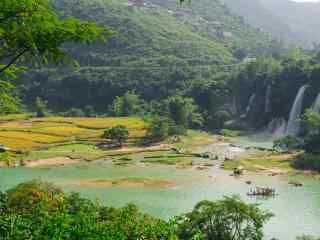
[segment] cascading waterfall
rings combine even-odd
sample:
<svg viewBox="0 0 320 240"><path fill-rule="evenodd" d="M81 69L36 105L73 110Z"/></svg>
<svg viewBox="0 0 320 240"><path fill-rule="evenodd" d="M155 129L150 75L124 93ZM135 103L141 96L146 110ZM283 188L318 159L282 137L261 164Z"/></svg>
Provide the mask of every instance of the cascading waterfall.
<svg viewBox="0 0 320 240"><path fill-rule="evenodd" d="M246 116L250 111L251 109L253 104L256 97L256 95L254 94L252 94L249 100L248 104L246 108Z"/></svg>
<svg viewBox="0 0 320 240"><path fill-rule="evenodd" d="M287 123L285 119L283 118L274 118L268 125L268 129L270 133L271 133L273 138L278 139L284 136L285 135Z"/></svg>
<svg viewBox="0 0 320 240"><path fill-rule="evenodd" d="M286 131L286 135L296 136L299 134L300 130L300 125L301 125L298 118L299 118L302 112L302 106L304 95L305 92L308 87L308 85L303 85L299 90L295 99L294 103L290 112L288 123Z"/></svg>
<svg viewBox="0 0 320 240"><path fill-rule="evenodd" d="M320 93L319 93L312 106L311 110L314 112L320 113Z"/></svg>
<svg viewBox="0 0 320 240"><path fill-rule="evenodd" d="M272 90L270 85L268 85L266 93L265 102L265 113L270 113L271 111L271 94L272 94L271 90Z"/></svg>

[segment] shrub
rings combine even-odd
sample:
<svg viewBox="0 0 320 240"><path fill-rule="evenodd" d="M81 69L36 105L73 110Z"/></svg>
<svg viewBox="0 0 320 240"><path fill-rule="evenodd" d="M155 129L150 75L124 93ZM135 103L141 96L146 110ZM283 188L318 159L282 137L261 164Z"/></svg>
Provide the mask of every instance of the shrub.
<svg viewBox="0 0 320 240"><path fill-rule="evenodd" d="M95 116L95 112L94 107L90 105L86 105L84 108L84 113L85 117L93 117Z"/></svg>
<svg viewBox="0 0 320 240"><path fill-rule="evenodd" d="M37 97L35 101L35 105L36 117L40 118L45 117L47 108L47 102L42 100L41 98Z"/></svg>
<svg viewBox="0 0 320 240"><path fill-rule="evenodd" d="M103 138L108 138L112 140L116 140L120 146L121 147L123 143L127 140L129 136L129 132L126 126L119 125L112 128L108 129L104 131Z"/></svg>
<svg viewBox="0 0 320 240"><path fill-rule="evenodd" d="M281 149L290 150L295 149L301 146L301 144L299 140L296 137L292 136L288 135L290 136L287 136L278 140L274 141L273 147L276 149L277 148Z"/></svg>
<svg viewBox="0 0 320 240"><path fill-rule="evenodd" d="M318 155L311 154L305 153L307 154L303 154L296 157L293 162L293 167L298 168L296 169L309 170L320 171L320 156Z"/></svg>
<svg viewBox="0 0 320 240"><path fill-rule="evenodd" d="M155 141L160 141L164 140L169 136L170 124L168 119L167 118L155 116L151 121L147 129L147 138L152 140Z"/></svg>
<svg viewBox="0 0 320 240"><path fill-rule="evenodd" d="M85 115L85 114L81 109L77 108L71 108L65 115L68 117L84 117Z"/></svg>

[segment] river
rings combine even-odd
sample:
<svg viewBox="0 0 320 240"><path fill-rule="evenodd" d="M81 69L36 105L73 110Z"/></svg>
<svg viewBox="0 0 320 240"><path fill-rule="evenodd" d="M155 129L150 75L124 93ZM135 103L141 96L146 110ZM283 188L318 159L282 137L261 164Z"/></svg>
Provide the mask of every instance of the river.
<svg viewBox="0 0 320 240"><path fill-rule="evenodd" d="M199 170L194 167L179 169L174 166L162 165L146 165L139 162L125 166L116 166L110 161L100 161L89 163L83 163L61 167L37 169L23 168L0 168L0 189L5 190L21 182L37 179L53 182L67 191L76 191L87 197L97 200L108 206L122 206L130 202L137 204L143 211L164 219L168 219L175 215L190 211L195 204L201 200L213 200L220 199L224 196L238 195L247 202L262 204L261 208L270 211L276 215L265 225L265 240L274 237L285 240L293 240L297 235L308 234L320 236L320 181L304 177L275 176L271 177L264 174L254 174L248 173L241 177L230 176L230 172L222 170L216 166L206 170ZM163 180L174 183L174 185L166 186L146 186L134 185L110 186L74 185L69 183L80 181L84 182L91 179L118 179L123 178L139 178ZM280 196L264 199L250 198L245 194L255 186L275 188ZM305 184L300 188L292 187L287 183L293 178L297 178ZM226 145L211 145L202 149L216 151L226 148ZM253 185L246 185L247 180L252 181ZM136 155L137 160L143 156ZM237 152L234 148L232 152Z"/></svg>

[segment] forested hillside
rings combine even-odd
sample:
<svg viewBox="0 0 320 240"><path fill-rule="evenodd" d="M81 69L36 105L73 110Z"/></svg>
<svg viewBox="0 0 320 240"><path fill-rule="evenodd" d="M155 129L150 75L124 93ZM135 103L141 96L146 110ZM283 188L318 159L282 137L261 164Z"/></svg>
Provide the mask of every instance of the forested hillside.
<svg viewBox="0 0 320 240"><path fill-rule="evenodd" d="M55 111L63 111L73 107L82 108L86 105L92 105L99 112L105 112L108 106L116 96L122 95L129 90L135 90L144 100L151 100L162 99L178 93L187 95L193 89L195 84L210 85L223 80L225 70L229 70L230 65L238 64L244 57L265 54L271 54L280 47L275 42L270 42L266 36L244 22L242 18L235 16L220 2L203 0L180 6L175 0L157 1L98 0L90 1L86 0L76 1L59 0L55 2L56 8L67 16L72 15L83 19L96 21L99 25L111 27L115 32L106 44L97 44L88 46L72 45L68 44L64 47L79 63L81 67L72 69L61 66L38 69L34 68L25 75L20 93L23 104L32 105L37 97L47 100L49 108Z"/></svg>

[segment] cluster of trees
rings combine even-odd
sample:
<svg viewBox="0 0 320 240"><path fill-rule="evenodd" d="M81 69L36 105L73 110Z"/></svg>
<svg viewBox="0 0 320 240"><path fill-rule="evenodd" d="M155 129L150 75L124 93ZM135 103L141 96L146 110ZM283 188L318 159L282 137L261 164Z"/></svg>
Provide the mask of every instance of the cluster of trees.
<svg viewBox="0 0 320 240"><path fill-rule="evenodd" d="M21 74L26 68L20 67L22 62L29 65L35 64L42 65L50 62L58 63L71 61L66 52L61 46L65 43L93 43L99 40L104 41L106 36L111 34L111 31L103 27L98 27L95 23L81 20L71 17L63 16L55 11L50 0L2 0L0 3L0 87L0 114L17 111L17 103L16 99L13 95L13 88L12 81L17 79L18 74Z"/></svg>
<svg viewBox="0 0 320 240"><path fill-rule="evenodd" d="M320 152L320 113L310 109L306 109L305 113L296 121L300 121L304 129L304 133L299 137L293 136L286 136L274 142L274 147L279 148L285 150L293 150L300 149L304 150L304 153L299 155L294 159L293 166L299 169L320 171L320 160L319 156Z"/></svg>
<svg viewBox="0 0 320 240"><path fill-rule="evenodd" d="M146 239L155 240L166 239L170 240L187 239L199 239L207 240L214 239L259 240L263 238L263 224L273 216L268 212L263 211L254 204L246 204L236 197L228 197L215 202L205 201L198 203L192 212L177 217L167 222L153 217L147 214L142 214L136 206L131 204L121 208L105 207L82 197L75 193L67 194L60 189L48 183L33 181L24 183L0 194L0 239L6 240L17 239L72 239Z"/></svg>

